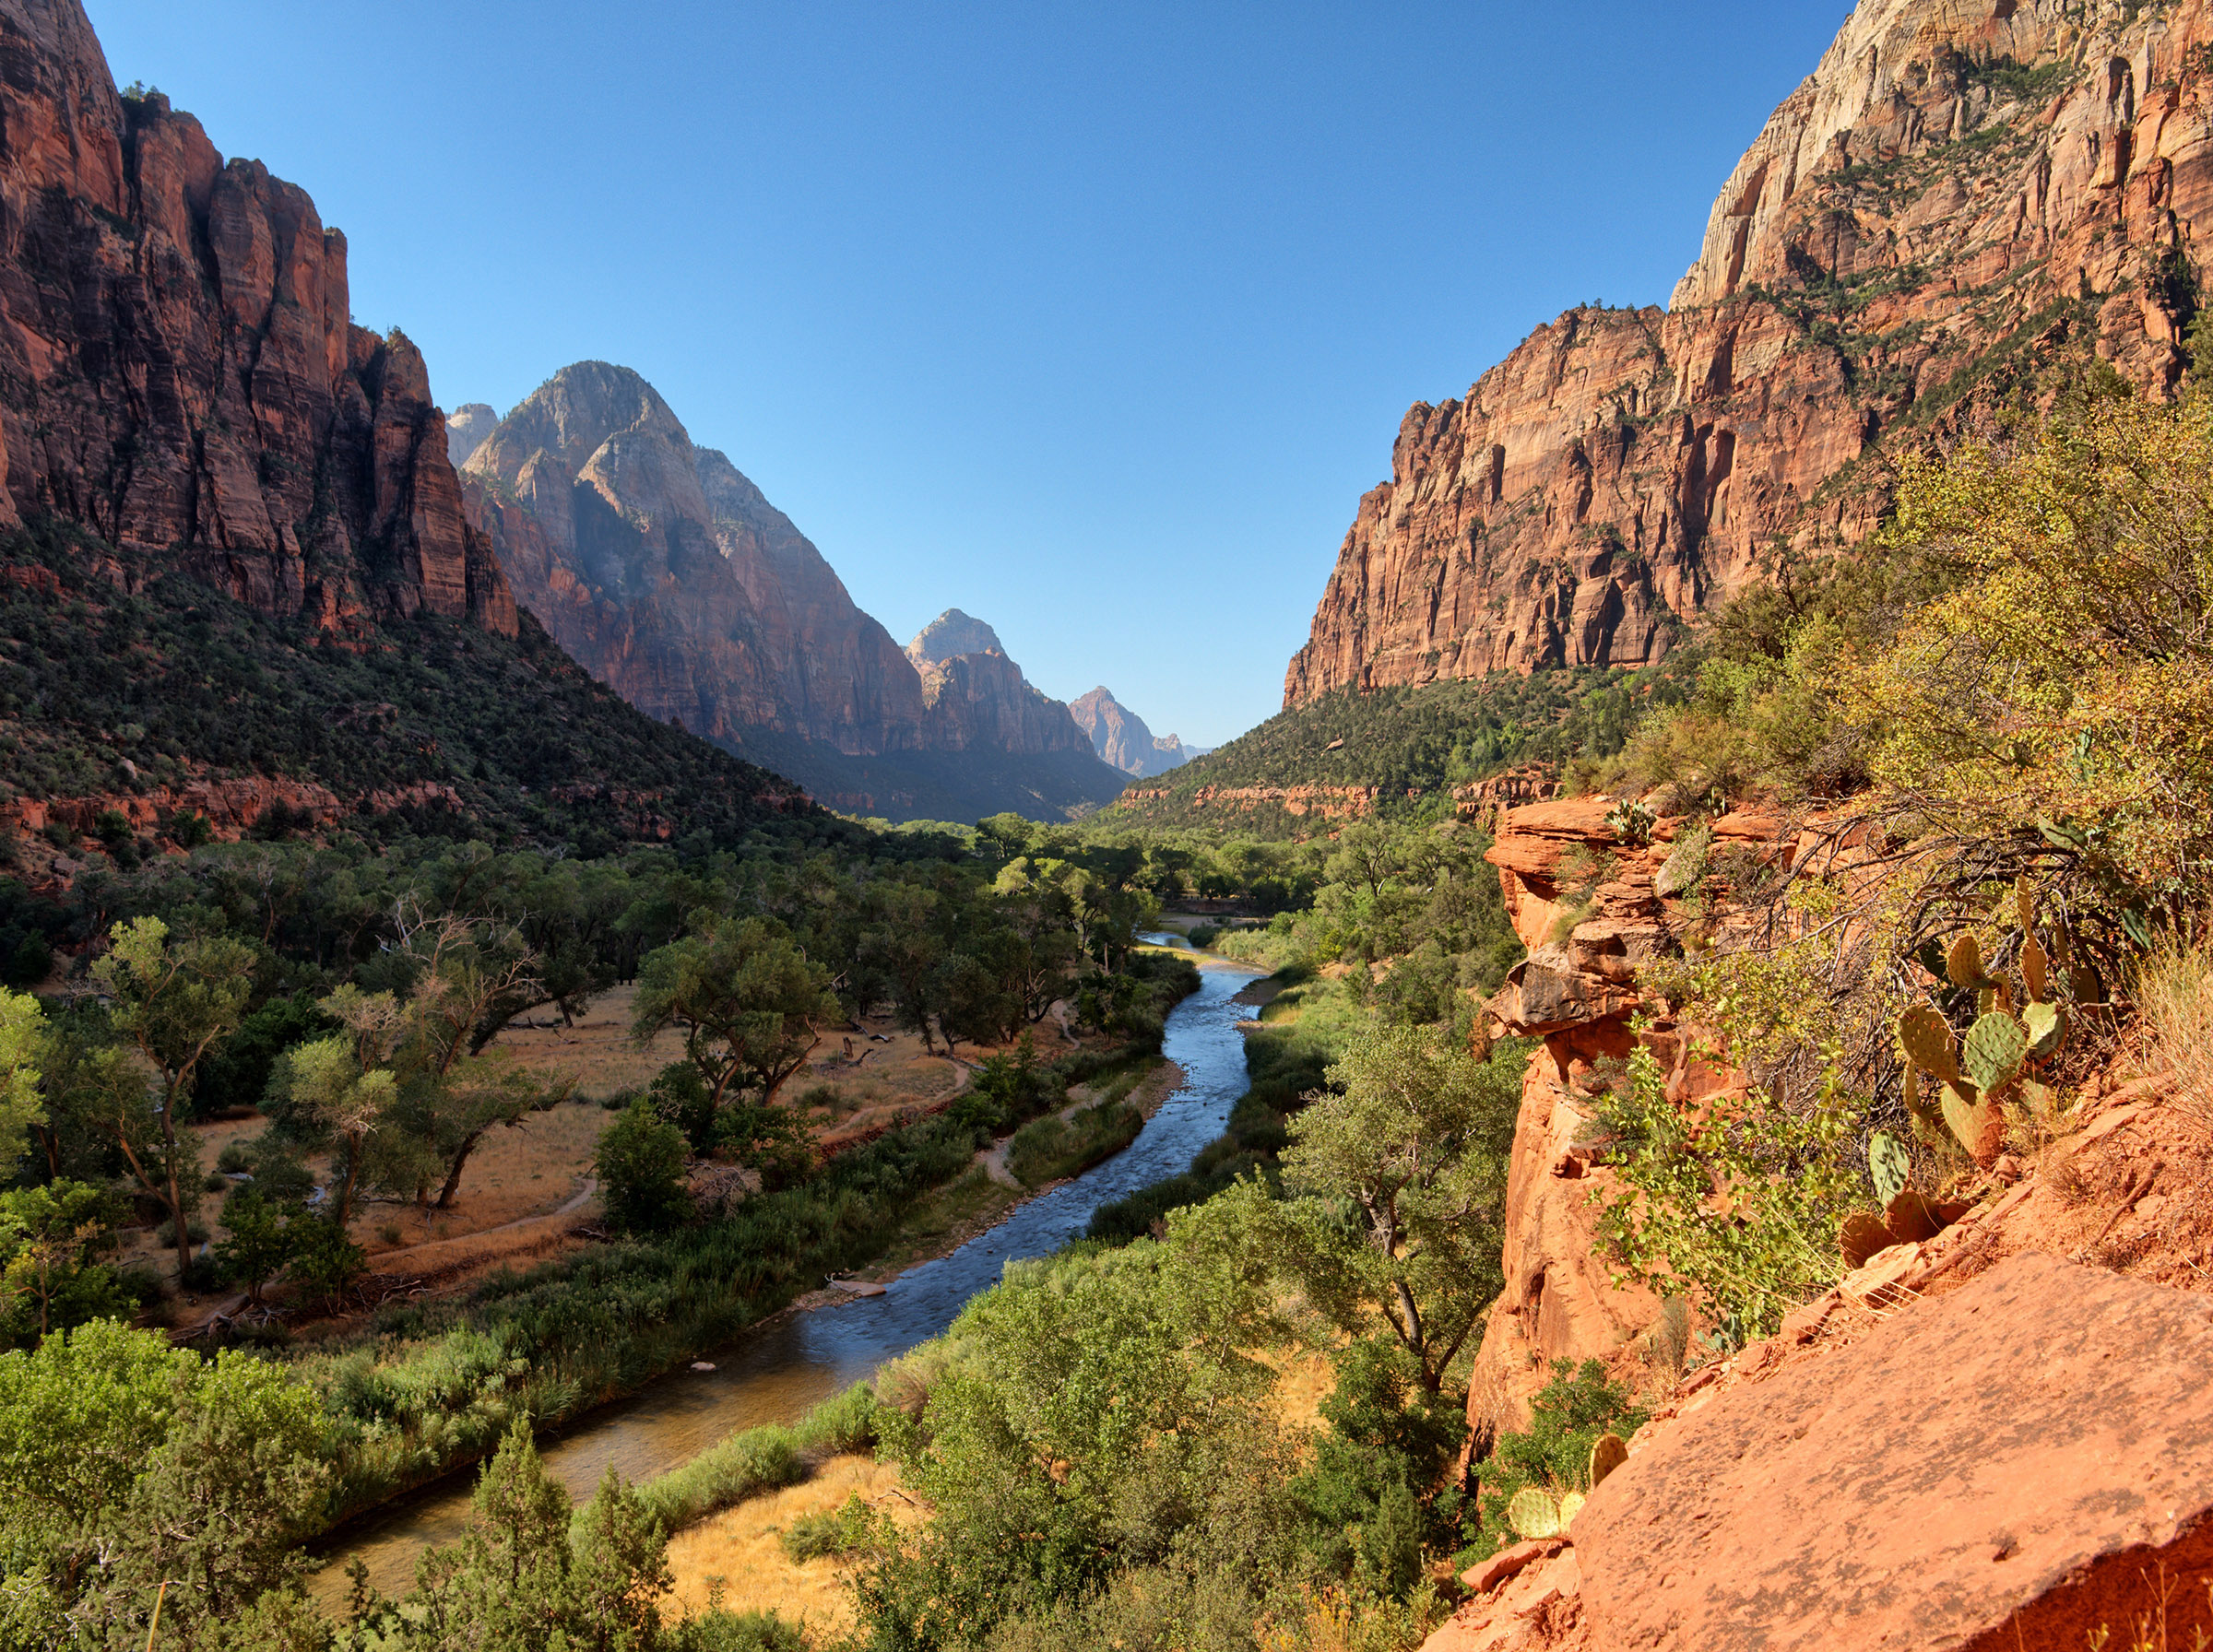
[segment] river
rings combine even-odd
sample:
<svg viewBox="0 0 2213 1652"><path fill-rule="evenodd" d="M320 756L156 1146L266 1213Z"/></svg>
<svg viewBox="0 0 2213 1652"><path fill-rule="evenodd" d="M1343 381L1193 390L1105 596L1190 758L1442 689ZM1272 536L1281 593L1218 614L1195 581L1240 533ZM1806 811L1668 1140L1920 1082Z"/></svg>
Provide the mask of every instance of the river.
<svg viewBox="0 0 2213 1652"><path fill-rule="evenodd" d="M795 1422L816 1403L870 1375L880 1364L943 1332L972 1296L998 1281L1008 1261L1048 1255L1083 1235L1096 1209L1186 1170L1198 1150L1221 1134L1248 1081L1240 1023L1251 1012L1234 997L1264 972L1225 961L1201 957L1201 987L1170 1012L1163 1052L1184 1070L1185 1081L1127 1150L1017 1209L1006 1221L943 1257L918 1265L894 1279L882 1296L775 1317L706 1356L716 1370L672 1372L624 1400L594 1411L539 1445L548 1468L579 1501L592 1493L609 1463L633 1482L667 1472L735 1432L765 1423ZM416 1557L429 1545L454 1541L466 1529L476 1473L473 1468L441 1481L349 1526L313 1590L334 1605L345 1597L344 1564L359 1555L378 1590L396 1595L411 1587ZM1148 939L1181 946L1179 938L1157 935Z"/></svg>

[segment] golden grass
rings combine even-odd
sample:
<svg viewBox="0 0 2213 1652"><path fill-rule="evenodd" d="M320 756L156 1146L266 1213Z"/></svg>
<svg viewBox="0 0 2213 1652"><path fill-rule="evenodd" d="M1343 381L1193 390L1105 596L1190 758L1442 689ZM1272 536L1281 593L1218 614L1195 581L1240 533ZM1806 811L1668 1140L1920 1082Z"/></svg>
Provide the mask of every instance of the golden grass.
<svg viewBox="0 0 2213 1652"><path fill-rule="evenodd" d="M2213 945L2184 946L2170 941L2158 946L2143 962L2136 985L2137 1006L2147 1027L2153 1065L2172 1068L2178 1081L2174 1103L2205 1133L2213 1134Z"/></svg>
<svg viewBox="0 0 2213 1652"><path fill-rule="evenodd" d="M673 1619L706 1610L719 1578L722 1606L732 1611L774 1611L820 1634L847 1633L855 1623L851 1600L843 1584L841 1563L831 1556L796 1564L785 1552L779 1535L800 1516L836 1510L853 1494L906 1522L918 1516L899 1491L895 1468L860 1455L832 1457L808 1481L737 1505L680 1534L669 1543L669 1559L676 1587L664 1616Z"/></svg>

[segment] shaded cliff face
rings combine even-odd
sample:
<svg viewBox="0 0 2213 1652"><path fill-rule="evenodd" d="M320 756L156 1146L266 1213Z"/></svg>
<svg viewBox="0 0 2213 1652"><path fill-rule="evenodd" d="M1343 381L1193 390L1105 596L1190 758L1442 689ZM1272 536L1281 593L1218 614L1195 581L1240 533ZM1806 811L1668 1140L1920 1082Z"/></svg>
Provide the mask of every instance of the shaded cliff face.
<svg viewBox="0 0 2213 1652"><path fill-rule="evenodd" d="M1644 665L1663 657L1685 622L1754 579L1773 551L1819 552L1856 543L1876 525L1898 457L1951 436L2002 402L2040 397L2054 366L2098 356L2153 395L2177 384L2213 206L2213 43L2205 0L2150 6L2100 0L1863 0L1811 78L1776 112L1716 202L1701 255L1664 311L1575 310L1538 332L1459 400L1414 407L1399 431L1391 480L1365 497L1284 690L1287 707L1347 685L1367 689L1557 665Z"/></svg>
<svg viewBox="0 0 2213 1652"><path fill-rule="evenodd" d="M122 552L112 576L136 584L155 554L169 555L261 611L337 628L379 615L440 614L515 634L515 605L486 543L468 527L421 356L398 332L385 339L349 324L345 238L322 225L312 199L254 161L223 161L196 123L158 96L122 100L77 0L0 0L0 526L46 513L80 524Z"/></svg>
<svg viewBox="0 0 2213 1652"><path fill-rule="evenodd" d="M754 726L828 743L847 754L905 749L919 745L925 708L920 679L887 631L857 608L822 555L719 452L695 447L675 413L642 377L626 369L591 361L562 369L486 436L467 463L473 513L490 535L522 601L576 659L644 711L728 744Z"/></svg>
<svg viewBox="0 0 2213 1652"><path fill-rule="evenodd" d="M1142 718L1118 702L1103 685L1071 702L1069 708L1079 726L1084 730L1101 759L1122 772L1141 778L1158 774L1181 766L1209 749L1186 747L1178 736L1154 737Z"/></svg>
<svg viewBox="0 0 2213 1652"><path fill-rule="evenodd" d="M1065 706L1039 693L1004 655L990 627L952 609L905 651L855 603L820 552L721 453L694 445L677 415L638 373L599 361L565 367L477 442L465 467L468 513L495 549L519 597L568 653L634 706L780 769L834 806L869 813L988 813L1021 805L1053 817L1114 797L1121 778L1098 761ZM930 760L958 756L970 769L957 773ZM912 756L920 765L851 762ZM1018 772L1022 763L1050 759L1037 773Z"/></svg>

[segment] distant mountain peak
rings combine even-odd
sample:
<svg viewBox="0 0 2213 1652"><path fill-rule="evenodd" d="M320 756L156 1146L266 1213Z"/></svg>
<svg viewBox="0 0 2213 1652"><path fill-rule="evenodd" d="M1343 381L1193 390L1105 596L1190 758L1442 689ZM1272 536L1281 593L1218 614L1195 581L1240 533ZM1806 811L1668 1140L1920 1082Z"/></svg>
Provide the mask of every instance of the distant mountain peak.
<svg viewBox="0 0 2213 1652"><path fill-rule="evenodd" d="M1153 776L1178 767L1211 749L1186 746L1178 736L1154 737L1142 718L1117 701L1108 689L1101 685L1070 704L1071 714L1091 739L1102 761L1135 777Z"/></svg>
<svg viewBox="0 0 2213 1652"><path fill-rule="evenodd" d="M905 652L919 670L933 667L956 655L988 653L1006 654L993 627L954 608L947 609L922 630L907 645Z"/></svg>
<svg viewBox="0 0 2213 1652"><path fill-rule="evenodd" d="M447 442L450 460L456 469L462 467L500 423L499 414L489 404L470 403L456 407L447 418Z"/></svg>

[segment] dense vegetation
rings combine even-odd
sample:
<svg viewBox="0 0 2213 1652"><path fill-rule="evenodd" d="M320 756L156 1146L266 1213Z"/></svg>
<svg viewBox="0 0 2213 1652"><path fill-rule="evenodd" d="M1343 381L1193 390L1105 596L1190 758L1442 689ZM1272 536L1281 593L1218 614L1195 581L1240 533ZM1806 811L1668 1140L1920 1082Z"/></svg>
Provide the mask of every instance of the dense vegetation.
<svg viewBox="0 0 2213 1652"><path fill-rule="evenodd" d="M1377 808L1387 816L1450 814L1451 790L1525 761L1559 765L1576 755L1610 756L1650 709L1680 702L1695 670L1697 652L1679 650L1662 666L1641 672L1597 668L1497 674L1471 681L1449 680L1414 689L1340 690L1284 712L1219 749L1140 786L1112 819L1154 829L1209 828L1265 838L1303 837L1329 830L1318 814L1291 814L1282 804L1254 799L1201 807L1196 796L1203 788L1374 787Z"/></svg>
<svg viewBox="0 0 2213 1652"><path fill-rule="evenodd" d="M1260 783L1385 785L1395 796L1374 818L1272 835L1196 815L870 833L767 820L734 839L575 855L375 832L131 856L77 843L88 867L59 902L7 891L6 951L68 972L76 1001L0 996L0 1146L19 1168L0 1206L13 1352L0 1355L0 1636L20 1645L142 1646L165 1578L170 1644L189 1647L799 1647L791 1625L717 1612L663 1622L668 1528L804 1473L802 1449L878 1449L928 1513L902 1523L857 1505L787 1531L790 1552L844 1557L864 1646L884 1652L1414 1646L1436 1620L1455 1570L1587 1488L1593 1450L1695 1361L1758 1336L1838 1274L1846 1224L1981 1190L2068 1129L2074 1082L2127 1030L2187 1072L2211 1072L2203 707L2213 686L2213 404L2152 407L2089 385L2041 424L1907 471L1894 522L1864 556L1785 568L1655 677L1478 684L1307 709L1223 769ZM1442 788L1534 755L1675 820L1686 898L1751 921L1685 924L1645 986L1751 1084L1685 1113L1649 1048L1582 1076L1611 1176L1599 1216L1615 1263L1669 1294L1661 1319L1626 1359L1554 1371L1519 1429L1466 1431L1470 1361L1499 1276L1509 1160L1527 1047L1492 1042L1474 1011L1518 955L1479 822L1458 819ZM579 1512L546 1480L523 1425L574 1413L882 1245L905 1207L1006 1136L1032 1182L1103 1151L1130 1126L1112 1080L1093 1112L1059 1121L1071 1084L1153 1047L1189 968L1139 941L1166 900L1227 904L1202 941L1272 972L1249 1049L1250 1092L1188 1174L1102 1212L1084 1245L1012 1269L951 1328L806 1426L740 1435L654 1486L608 1484ZM223 1211L231 1278L342 1302L352 1267L329 1210L355 1186L434 1199L484 1123L543 1102L483 1042L524 1004L578 1000L613 979L637 979L639 1026L680 1029L690 1054L610 1117L598 1159L620 1239L467 1295L362 1317L349 1339L182 1353L118 1324L167 1285L101 1260L118 1222L160 1223L183 1270L218 1265L192 1237L206 1185L175 1125L208 1088L257 1100L270 1119ZM876 1005L945 1045L998 1048L953 1106L826 1162L811 1151L780 1092L821 1023ZM471 1537L425 1563L414 1591L328 1625L300 1599L292 1544L333 1512L488 1452ZM1710 817L1748 802L1808 815L1812 835L1792 864L1720 864ZM1022 1036L1059 999L1119 1047L1055 1067ZM703 1152L748 1165L761 1190L719 1211L694 1209L679 1176ZM1324 1390L1314 1415L1286 1398L1302 1375ZM1302 768L1293 737L1340 751Z"/></svg>

